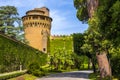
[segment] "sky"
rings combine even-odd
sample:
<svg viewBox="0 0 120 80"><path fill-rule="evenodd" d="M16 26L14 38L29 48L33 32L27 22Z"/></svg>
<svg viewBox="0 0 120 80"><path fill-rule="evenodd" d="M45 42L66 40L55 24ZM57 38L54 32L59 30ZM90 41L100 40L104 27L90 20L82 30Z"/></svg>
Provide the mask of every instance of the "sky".
<svg viewBox="0 0 120 80"><path fill-rule="evenodd" d="M20 17L25 16L23 15L27 15L25 13L29 10L31 10L35 8L45 7L49 8L50 12L50 16L53 20L52 23L51 34L54 35L69 35L75 33L83 33L86 29L87 31L88 26L87 24L83 24L82 22L77 19L76 14L76 9L75 9L73 1L75 0L0 0L0 6L7 6L5 5L15 6L17 9Z"/></svg>

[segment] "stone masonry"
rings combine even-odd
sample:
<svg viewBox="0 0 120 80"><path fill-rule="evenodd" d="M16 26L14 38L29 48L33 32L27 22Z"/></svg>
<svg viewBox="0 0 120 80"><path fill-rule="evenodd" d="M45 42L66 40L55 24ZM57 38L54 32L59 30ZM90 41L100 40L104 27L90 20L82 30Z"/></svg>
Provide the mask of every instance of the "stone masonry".
<svg viewBox="0 0 120 80"><path fill-rule="evenodd" d="M29 45L45 53L48 53L49 51L49 42L50 36L51 26L52 18L49 17L49 9L45 7L41 7L43 8L36 8L32 10L27 11L25 16L22 17L23 24L24 28L25 38L27 42L28 40L28 45Z"/></svg>

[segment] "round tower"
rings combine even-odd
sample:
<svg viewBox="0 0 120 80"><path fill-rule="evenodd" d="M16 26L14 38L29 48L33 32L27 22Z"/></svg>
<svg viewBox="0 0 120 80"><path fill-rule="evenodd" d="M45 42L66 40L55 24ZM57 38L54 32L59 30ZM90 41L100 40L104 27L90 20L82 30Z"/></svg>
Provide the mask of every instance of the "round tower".
<svg viewBox="0 0 120 80"><path fill-rule="evenodd" d="M23 24L24 28L25 38L28 42L28 46L29 45L37 49L46 53L49 52L49 39L50 35L51 27L52 18L49 17L49 9L45 7L41 7L43 8L35 8L34 10L30 10L26 12L26 15L22 17Z"/></svg>

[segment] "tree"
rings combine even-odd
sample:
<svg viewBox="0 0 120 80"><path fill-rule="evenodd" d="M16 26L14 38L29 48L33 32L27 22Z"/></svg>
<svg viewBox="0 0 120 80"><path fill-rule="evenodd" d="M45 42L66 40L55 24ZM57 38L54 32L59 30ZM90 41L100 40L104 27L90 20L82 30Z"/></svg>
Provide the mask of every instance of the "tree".
<svg viewBox="0 0 120 80"><path fill-rule="evenodd" d="M50 64L52 68L53 66L55 70L59 70L63 69L66 70L67 68L71 68L71 67L74 63L72 59L72 54L74 54L70 51L66 51L68 50L56 48L54 54L53 52L50 56Z"/></svg>
<svg viewBox="0 0 120 80"><path fill-rule="evenodd" d="M91 18L92 17L94 12L98 6L98 0L74 0L74 5L77 10L77 16L79 20L83 22L87 22L89 18Z"/></svg>
<svg viewBox="0 0 120 80"><path fill-rule="evenodd" d="M84 55L83 51L81 51L83 50L79 48L82 47L83 43L84 45L84 35L81 33L74 33L73 36L73 40L74 52L79 55Z"/></svg>
<svg viewBox="0 0 120 80"><path fill-rule="evenodd" d="M16 8L13 6L1 6L0 9L0 32L1 32L8 35L9 36L14 37L15 38L17 31L19 29L17 26L17 28L14 26L15 20L16 22L21 19L18 17L18 13Z"/></svg>
<svg viewBox="0 0 120 80"><path fill-rule="evenodd" d="M119 20L120 16L119 13L120 15L120 9L119 11L120 5L120 1L118 0L107 0L105 1L100 1L100 5L97 10L96 13L96 17L98 18L97 25L100 30L102 35L104 34L105 38L111 41L114 46L118 46L119 44L117 43L120 43L119 40L120 42L120 36L119 38L120 34L120 31L119 33L120 29L120 18Z"/></svg>
<svg viewBox="0 0 120 80"><path fill-rule="evenodd" d="M74 5L77 10L77 15L78 19L84 23L89 23L89 21L93 16L94 11L95 11L98 6L98 0L74 0ZM94 73L95 71L96 73L95 64L95 53L96 53L94 48L95 48L94 38L94 34L92 33L95 33L91 31L94 31L91 29L95 29L90 27L89 28L87 32L87 33L84 34L89 36L86 36L85 40L86 38L85 43L82 48L89 57L90 58L91 58L93 66ZM86 51L85 49L86 47Z"/></svg>
<svg viewBox="0 0 120 80"><path fill-rule="evenodd" d="M85 37L84 39L85 34L79 33L75 33L73 34L73 38L74 52L78 55L76 56L80 56L79 57L83 55L88 57L89 59L88 65L88 69L90 69L90 63L92 59L92 63L95 64L94 60L93 62L93 58L92 55L88 52L90 51L86 50L82 49L82 48L85 43ZM95 65L93 65L93 69L95 73L96 72L95 67ZM77 62L77 64L78 64L78 63Z"/></svg>
<svg viewBox="0 0 120 80"><path fill-rule="evenodd" d="M120 18L118 14L120 14L119 8L120 4L120 1L118 0L105 0L99 1L99 6L98 4L98 0L74 0L74 3L77 10L77 16L79 19L80 20L84 22L88 22L89 26L87 34L90 35L92 40L90 40L87 42L92 41L94 42L90 43L90 47L94 47L93 48L92 50L96 53L99 66L101 75L101 77L110 76L111 76L111 72L109 63L108 62L107 56L105 56L109 54L109 48L113 45L118 46L114 44L120 43L118 42L120 39L119 35L120 33L119 31L120 29L119 25L120 23L119 17ZM107 62L105 63L100 63L102 62ZM115 36L110 36L113 35ZM95 48L96 46L96 50ZM83 10L84 9L86 10Z"/></svg>
<svg viewBox="0 0 120 80"><path fill-rule="evenodd" d="M97 10L95 14L95 16L97 19L96 27L97 26L99 30L99 31L102 36L101 47L102 52L105 56L104 52L105 53L108 55L109 55L109 51L108 51L111 46L113 47L117 47L115 48L119 47L120 41L119 43L120 39L120 34L119 29L120 31L120 25L119 27L120 23L120 14L119 16L120 12L119 10L120 6L120 1L118 0L113 0L115 1L111 0L106 0L104 1L100 1L100 3ZM98 60L100 64L100 59L98 59ZM100 57L99 55L96 57Z"/></svg>

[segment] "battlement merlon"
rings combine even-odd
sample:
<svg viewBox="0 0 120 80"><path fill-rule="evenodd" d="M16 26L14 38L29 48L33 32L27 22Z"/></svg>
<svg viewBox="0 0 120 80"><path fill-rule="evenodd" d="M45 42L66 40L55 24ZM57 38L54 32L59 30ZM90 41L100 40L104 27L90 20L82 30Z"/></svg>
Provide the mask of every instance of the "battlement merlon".
<svg viewBox="0 0 120 80"><path fill-rule="evenodd" d="M50 39L60 39L67 38L71 38L71 35L52 35L51 34Z"/></svg>
<svg viewBox="0 0 120 80"><path fill-rule="evenodd" d="M27 11L26 14L27 15L34 15L32 14L36 15L40 15L49 16L49 9L45 7L41 7L43 8L35 8L32 10Z"/></svg>

